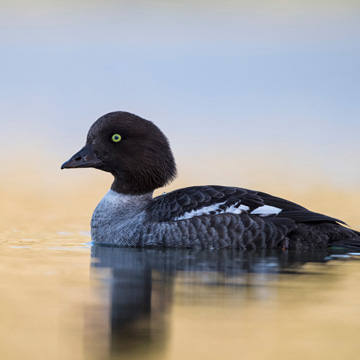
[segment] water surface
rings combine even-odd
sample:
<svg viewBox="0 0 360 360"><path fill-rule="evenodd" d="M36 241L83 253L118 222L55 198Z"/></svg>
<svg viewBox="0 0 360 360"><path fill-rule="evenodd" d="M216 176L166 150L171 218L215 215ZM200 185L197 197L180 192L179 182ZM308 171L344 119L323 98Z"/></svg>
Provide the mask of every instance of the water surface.
<svg viewBox="0 0 360 360"><path fill-rule="evenodd" d="M357 358L359 347L358 336L360 328L360 264L358 255L339 255L339 250L333 252L223 251L127 249L89 245L90 238L86 232L48 232L46 239L20 238L18 229L2 235L1 256L1 317L0 332L1 338L0 357L6 359L161 359L237 358L250 359L284 359L290 356L295 359L336 359L340 355L352 359Z"/></svg>

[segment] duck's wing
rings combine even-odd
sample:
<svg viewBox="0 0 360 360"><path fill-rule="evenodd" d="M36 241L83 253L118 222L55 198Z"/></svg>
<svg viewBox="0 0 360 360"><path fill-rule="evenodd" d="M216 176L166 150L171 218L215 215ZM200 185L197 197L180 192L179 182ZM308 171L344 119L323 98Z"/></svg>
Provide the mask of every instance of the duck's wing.
<svg viewBox="0 0 360 360"><path fill-rule="evenodd" d="M218 186L195 186L177 190L154 198L147 208L147 212L152 220L161 222L170 221L178 221L205 215L230 213L237 214L246 213L253 217L283 218L290 219L296 223L307 222L335 222L344 223L343 221L321 214L312 212L297 204L284 199L280 198L261 192L234 187Z"/></svg>

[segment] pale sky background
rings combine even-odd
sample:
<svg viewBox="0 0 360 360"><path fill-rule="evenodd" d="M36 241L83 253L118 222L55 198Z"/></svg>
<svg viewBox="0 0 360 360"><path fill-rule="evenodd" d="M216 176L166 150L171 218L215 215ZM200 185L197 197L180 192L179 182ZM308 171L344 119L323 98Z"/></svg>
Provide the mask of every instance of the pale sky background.
<svg viewBox="0 0 360 360"><path fill-rule="evenodd" d="M1 113L0 138L4 173L29 167L61 177L59 166L84 144L88 128L99 116L114 110L130 111L155 122L169 138L179 166L180 176L192 183L219 183L258 188L269 181L296 187L311 182L313 176L341 187L360 188L360 1L214 1L23 1L1 1L0 10L0 91Z"/></svg>

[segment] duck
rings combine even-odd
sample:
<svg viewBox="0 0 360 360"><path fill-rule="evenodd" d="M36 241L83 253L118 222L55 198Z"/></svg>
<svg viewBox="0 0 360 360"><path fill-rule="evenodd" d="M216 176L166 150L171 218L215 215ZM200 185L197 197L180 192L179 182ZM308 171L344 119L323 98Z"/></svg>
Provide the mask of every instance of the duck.
<svg viewBox="0 0 360 360"><path fill-rule="evenodd" d="M88 132L85 146L62 165L60 169L83 168L95 168L112 174L114 179L110 189L95 208L91 220L91 239L96 244L129 247L179 248L202 249L261 249L306 250L326 249L330 247L360 247L360 232L351 229L342 221L333 217L311 211L293 202L259 191L230 186L213 185L193 186L179 189L153 197L153 191L171 182L177 174L176 164L168 139L154 123L129 112L115 111L101 117L93 123Z"/></svg>

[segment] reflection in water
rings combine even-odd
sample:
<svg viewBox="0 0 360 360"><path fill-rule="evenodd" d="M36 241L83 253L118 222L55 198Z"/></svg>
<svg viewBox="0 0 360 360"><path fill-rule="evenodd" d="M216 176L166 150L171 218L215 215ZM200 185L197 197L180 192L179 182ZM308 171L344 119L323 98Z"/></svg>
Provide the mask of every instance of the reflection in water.
<svg viewBox="0 0 360 360"><path fill-rule="evenodd" d="M177 288L176 294L186 303L193 305L199 302L203 305L211 301L211 296L218 297L226 289L232 289L230 296L235 295L241 307L240 295L264 301L276 295L271 293L275 290L267 284L276 281L279 275L292 273L296 274L301 265L307 262L324 262L329 252L281 252L275 250L249 251L209 251L189 250L129 249L99 246L93 246L92 251L94 277L103 269L111 269L111 276L103 277L102 282L106 289L101 295L109 296L109 316L102 319L110 321L109 350L113 358L125 354L140 355L146 353L148 358L164 350L171 333L171 327L169 319L175 290ZM209 293L201 290L203 286L213 288L209 300Z"/></svg>

